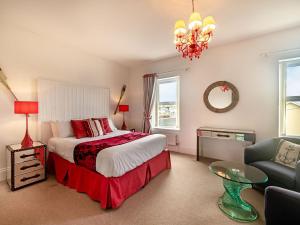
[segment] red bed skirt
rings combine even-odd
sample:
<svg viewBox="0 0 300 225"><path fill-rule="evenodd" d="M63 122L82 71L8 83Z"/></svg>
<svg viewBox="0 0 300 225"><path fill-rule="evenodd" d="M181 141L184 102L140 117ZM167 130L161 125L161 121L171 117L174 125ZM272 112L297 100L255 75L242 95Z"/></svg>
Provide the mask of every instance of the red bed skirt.
<svg viewBox="0 0 300 225"><path fill-rule="evenodd" d="M118 208L123 202L125 200L143 187L154 177L164 170L171 168L170 155L169 151L163 151L163 152L134 169L119 177L110 177L108 178L99 173L87 169L70 162L66 160L54 153L50 152L48 159L48 168L55 173L57 181L62 184L81 192L88 194L92 200L100 201L101 208Z"/></svg>

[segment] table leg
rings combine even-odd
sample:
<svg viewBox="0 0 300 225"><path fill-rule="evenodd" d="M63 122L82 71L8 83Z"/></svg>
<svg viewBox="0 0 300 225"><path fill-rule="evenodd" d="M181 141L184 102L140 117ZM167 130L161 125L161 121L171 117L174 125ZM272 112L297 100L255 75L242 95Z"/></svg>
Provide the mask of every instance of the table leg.
<svg viewBox="0 0 300 225"><path fill-rule="evenodd" d="M199 141L200 138L197 134L197 157L196 158L198 162L200 159L200 148L199 143L200 145L200 139Z"/></svg>
<svg viewBox="0 0 300 225"><path fill-rule="evenodd" d="M247 222L253 221L257 219L258 218L258 214L254 207L242 199L240 195L243 190L248 188L252 188L252 184L246 184L230 181L226 179L223 179L223 185L225 189L225 190L224 194L220 197L219 196L218 204L219 208L230 218L238 221Z"/></svg>

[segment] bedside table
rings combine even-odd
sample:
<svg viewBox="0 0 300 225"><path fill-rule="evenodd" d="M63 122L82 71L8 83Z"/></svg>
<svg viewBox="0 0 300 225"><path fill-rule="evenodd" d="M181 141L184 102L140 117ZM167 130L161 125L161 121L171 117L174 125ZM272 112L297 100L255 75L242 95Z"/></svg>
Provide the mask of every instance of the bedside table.
<svg viewBox="0 0 300 225"><path fill-rule="evenodd" d="M19 189L24 187L47 179L46 168L46 160L47 146L40 142L33 142L33 146L24 148L22 148L21 144L9 145L6 147L7 157L7 181L12 191Z"/></svg>

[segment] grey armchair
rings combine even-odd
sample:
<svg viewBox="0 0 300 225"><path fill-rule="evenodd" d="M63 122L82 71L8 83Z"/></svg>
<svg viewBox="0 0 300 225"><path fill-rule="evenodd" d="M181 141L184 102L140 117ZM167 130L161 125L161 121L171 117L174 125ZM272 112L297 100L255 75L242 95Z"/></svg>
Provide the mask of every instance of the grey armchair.
<svg viewBox="0 0 300 225"><path fill-rule="evenodd" d="M293 169L279 164L272 161L276 153L280 139L284 139L293 143L300 144L300 138L292 137L279 137L263 141L245 148L244 159L245 163L251 165L260 169L265 172L268 176L269 180L266 184L262 185L263 187L268 186L277 186L300 192L300 161L298 161L296 169Z"/></svg>
<svg viewBox="0 0 300 225"><path fill-rule="evenodd" d="M266 225L291 225L300 224L300 193L281 188L272 186L271 186L266 189L265 194L265 211Z"/></svg>

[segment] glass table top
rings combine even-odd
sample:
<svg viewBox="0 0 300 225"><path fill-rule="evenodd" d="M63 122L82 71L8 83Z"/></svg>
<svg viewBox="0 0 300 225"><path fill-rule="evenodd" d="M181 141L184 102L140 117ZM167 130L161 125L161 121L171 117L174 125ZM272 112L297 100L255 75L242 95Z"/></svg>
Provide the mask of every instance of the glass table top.
<svg viewBox="0 0 300 225"><path fill-rule="evenodd" d="M215 174L225 179L236 182L240 183L253 184L263 183L267 182L268 178L266 174L262 171L257 168L242 163L226 161L217 161L215 162L214 162L209 165L209 169Z"/></svg>

